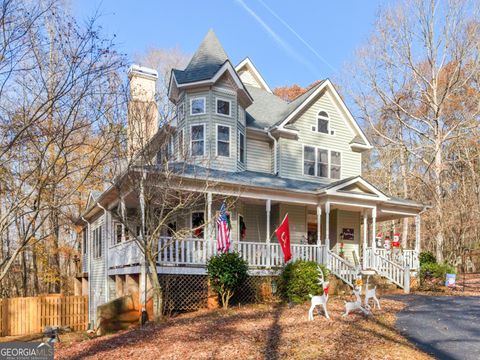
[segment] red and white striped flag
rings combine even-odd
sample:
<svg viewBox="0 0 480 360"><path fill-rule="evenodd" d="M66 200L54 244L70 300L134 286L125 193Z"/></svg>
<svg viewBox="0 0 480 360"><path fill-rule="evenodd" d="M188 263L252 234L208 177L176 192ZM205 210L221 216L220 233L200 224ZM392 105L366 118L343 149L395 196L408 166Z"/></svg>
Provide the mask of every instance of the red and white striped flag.
<svg viewBox="0 0 480 360"><path fill-rule="evenodd" d="M228 252L230 245L230 226L227 215L225 207L225 202L223 202L221 206L219 215L217 219L217 227L218 231L217 246L218 251L224 252Z"/></svg>

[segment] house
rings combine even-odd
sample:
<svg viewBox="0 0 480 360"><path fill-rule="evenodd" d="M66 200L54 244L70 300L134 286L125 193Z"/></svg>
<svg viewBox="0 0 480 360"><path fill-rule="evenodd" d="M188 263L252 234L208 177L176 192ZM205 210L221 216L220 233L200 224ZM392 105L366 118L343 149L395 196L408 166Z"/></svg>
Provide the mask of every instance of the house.
<svg viewBox="0 0 480 360"><path fill-rule="evenodd" d="M214 219L220 206L219 198L227 196L237 197L235 205L229 209L233 247L248 261L252 276L273 275L283 263L283 256L276 238L272 234L287 213L289 217L293 258L311 260L326 264L333 273L351 285L356 272L356 261L364 269L372 269L408 290L410 271L417 268L420 245L420 214L425 207L418 202L388 196L362 177L362 157L372 146L329 79L321 81L291 102L286 102L274 94L250 59L246 58L234 67L213 31L209 31L185 69L172 71L169 87L169 98L177 108L177 118L171 132L172 145L167 149L172 163L185 162L183 177L189 177L202 184L202 169L220 185L207 190L204 203L175 218L174 227L192 229L206 223L206 228L186 239L161 238L158 246L163 246L158 259L158 274L206 278L205 261L217 251ZM142 287L141 273L142 255L135 241L127 238L124 227L116 221L112 209L119 205L119 197L113 187L100 194L93 192L80 223L84 226L82 270L78 285L89 295L91 318L97 306L125 293L126 289ZM417 224L415 249L404 249L395 260L376 244L377 223L411 216ZM133 99L154 103L156 71L133 65L129 71ZM148 120L129 120L129 145L134 152L140 137L150 143L157 140L158 119L155 110ZM181 152L186 149L190 157L182 159ZM142 95L135 95L135 88L143 89ZM199 186L188 191L205 191ZM339 256L341 246L344 256Z"/></svg>

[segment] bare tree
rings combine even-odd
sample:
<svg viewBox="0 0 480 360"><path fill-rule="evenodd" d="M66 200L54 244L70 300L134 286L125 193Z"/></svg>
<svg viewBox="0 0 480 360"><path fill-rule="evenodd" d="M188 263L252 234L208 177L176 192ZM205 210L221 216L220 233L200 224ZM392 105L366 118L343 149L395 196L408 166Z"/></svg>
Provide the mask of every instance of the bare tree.
<svg viewBox="0 0 480 360"><path fill-rule="evenodd" d="M444 259L447 211L446 204L451 197L454 188L449 180L449 150L453 143L460 143L466 139L472 129L478 128L478 93L471 89L477 87L476 79L480 71L478 6L478 2L463 0L439 1L429 0L407 0L395 7L384 9L379 15L374 32L367 45L358 52L356 62L352 67L351 75L356 79L350 89L363 120L371 126L375 137L385 144L389 151L394 148L397 154L401 154L402 174L408 174L409 178L421 183L421 192L412 193L424 201L432 200L433 208L427 228L434 234L436 255L439 260ZM405 194L409 184L407 180L402 186ZM412 168L407 167L408 162L413 163Z"/></svg>
<svg viewBox="0 0 480 360"><path fill-rule="evenodd" d="M55 271L53 291L59 291L61 267L59 256L59 240L70 223L71 216L79 206L75 202L96 173L105 171L111 160L111 152L117 142L121 127L117 124L118 95L123 92L118 70L123 67L123 59L114 50L114 43L101 37L94 18L84 26L80 26L64 10L59 2L53 0L37 4L28 1L2 2L0 23L4 31L0 48L4 54L0 59L0 81L1 85L0 102L0 167L2 174L0 185L2 200L0 207L0 239L10 239L7 251L2 252L0 262L0 282L4 279L20 254L41 242L49 242L50 262Z"/></svg>

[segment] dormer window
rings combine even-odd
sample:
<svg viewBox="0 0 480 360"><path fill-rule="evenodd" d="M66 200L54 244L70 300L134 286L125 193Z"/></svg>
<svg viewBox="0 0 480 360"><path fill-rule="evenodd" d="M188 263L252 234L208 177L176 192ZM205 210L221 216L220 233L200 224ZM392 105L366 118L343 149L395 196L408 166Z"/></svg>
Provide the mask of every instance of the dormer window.
<svg viewBox="0 0 480 360"><path fill-rule="evenodd" d="M190 114L192 115L196 115L205 114L206 111L205 106L205 98L203 97L199 98L194 98L190 99Z"/></svg>
<svg viewBox="0 0 480 360"><path fill-rule="evenodd" d="M218 115L229 116L231 115L231 103L229 100L218 98L216 98L216 112Z"/></svg>

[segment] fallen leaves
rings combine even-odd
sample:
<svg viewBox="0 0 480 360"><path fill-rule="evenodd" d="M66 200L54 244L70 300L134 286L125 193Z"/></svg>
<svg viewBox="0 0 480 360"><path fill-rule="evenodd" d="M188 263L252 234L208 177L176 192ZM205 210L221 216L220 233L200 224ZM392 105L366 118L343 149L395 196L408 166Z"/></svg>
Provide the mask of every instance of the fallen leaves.
<svg viewBox="0 0 480 360"><path fill-rule="evenodd" d="M329 300L329 312L332 319L330 322L316 312L314 321L308 321L307 316L309 305L305 304L290 308L282 304L242 306L231 309L210 311L204 310L179 316L168 320L161 324L150 324L143 329L139 328L122 331L118 333L72 344L60 343L55 351L57 359L189 359L336 359L397 359L414 358L418 360L430 358L412 345L393 328L396 313L404 307L403 303L391 300L382 300L382 310L376 310L373 316L367 318L359 314L352 314L346 317L341 316L344 310L343 299L336 297Z"/></svg>

